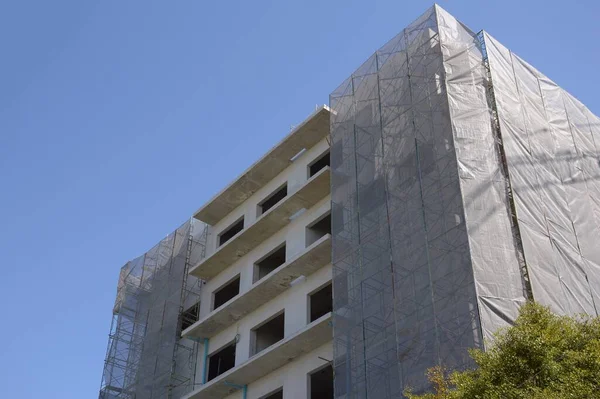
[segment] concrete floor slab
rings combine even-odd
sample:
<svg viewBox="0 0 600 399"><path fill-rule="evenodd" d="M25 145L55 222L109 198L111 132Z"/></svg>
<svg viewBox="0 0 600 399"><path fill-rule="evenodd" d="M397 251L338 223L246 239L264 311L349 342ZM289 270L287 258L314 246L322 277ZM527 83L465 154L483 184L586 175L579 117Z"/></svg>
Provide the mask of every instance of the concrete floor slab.
<svg viewBox="0 0 600 399"><path fill-rule="evenodd" d="M260 159L251 166L231 184L215 196L195 213L194 217L210 225L214 225L241 204L258 190L280 173L292 163L291 159L303 149L308 149L312 147L329 134L330 114L329 108L323 105L314 112Z"/></svg>
<svg viewBox="0 0 600 399"><path fill-rule="evenodd" d="M323 345L332 340L332 328L331 324L332 314L329 313L314 321L301 330L255 355L243 363L224 373L187 395L182 399L213 399L224 398L239 389L233 386L243 386L251 383L261 378L301 356Z"/></svg>
<svg viewBox="0 0 600 399"><path fill-rule="evenodd" d="M290 282L302 275L308 276L331 262L331 235L327 234L308 247L304 251L278 267L260 280L253 284L251 288L245 292L241 293L182 332L183 337L204 338L210 338L216 333L235 323L248 314L274 298L289 288Z"/></svg>
<svg viewBox="0 0 600 399"><path fill-rule="evenodd" d="M301 187L295 192L290 194L258 218L254 223L238 233L211 255L190 270L190 274L204 280L208 280L215 276L285 226L290 223L290 217L302 209L308 209L330 193L330 167L325 167L312 177Z"/></svg>

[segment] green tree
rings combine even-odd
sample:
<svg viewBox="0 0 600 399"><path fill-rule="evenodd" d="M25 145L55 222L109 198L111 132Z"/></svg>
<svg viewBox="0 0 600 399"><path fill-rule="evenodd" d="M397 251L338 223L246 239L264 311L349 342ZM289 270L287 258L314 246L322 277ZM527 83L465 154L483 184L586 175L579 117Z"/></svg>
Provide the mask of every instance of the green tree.
<svg viewBox="0 0 600 399"><path fill-rule="evenodd" d="M600 318L556 316L548 308L532 303L522 306L514 326L500 331L487 351L474 349L469 352L477 365L476 369L448 374L442 367L434 367L428 371L428 376L435 392L417 396L408 390L404 394L410 399L560 399L571 398L575 399L600 398Z"/></svg>

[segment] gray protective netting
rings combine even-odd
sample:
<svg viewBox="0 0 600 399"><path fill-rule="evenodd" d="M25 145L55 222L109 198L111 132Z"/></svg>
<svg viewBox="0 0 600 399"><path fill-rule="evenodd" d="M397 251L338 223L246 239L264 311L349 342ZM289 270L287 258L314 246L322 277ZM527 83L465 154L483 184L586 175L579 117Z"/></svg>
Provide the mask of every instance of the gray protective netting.
<svg viewBox="0 0 600 399"><path fill-rule="evenodd" d="M436 5L378 51L329 96L333 113L331 125L332 201L335 383L336 397L359 398L397 398L408 385L418 391L426 387L425 370L438 363L453 369L470 366L466 348L483 346L496 330L515 320L520 304L530 297L564 314L586 313L597 316L600 295L600 173L598 139L600 120L569 94L484 33L477 35Z"/></svg>
<svg viewBox="0 0 600 399"><path fill-rule="evenodd" d="M121 269L112 323L99 399L150 399L179 398L193 387L197 346L193 341L180 338L182 312L199 301L201 281L187 273L190 266L199 262L204 255L207 231L205 225L195 220L191 219L161 241L147 253L129 262Z"/></svg>
<svg viewBox="0 0 600 399"><path fill-rule="evenodd" d="M486 33L484 38L487 51L508 168L514 193L516 213L521 231L525 258L535 300L549 306L558 313L571 315L581 313L597 315L600 304L600 145L600 120L578 101L541 73L511 52Z"/></svg>
<svg viewBox="0 0 600 399"><path fill-rule="evenodd" d="M425 374L426 368L442 363L450 367L463 367L469 363L466 348L481 346L481 335L475 290L453 133L444 78L445 73L435 6L373 55L329 97L333 112L331 128L333 262L334 274L334 340L336 397L361 398L397 398L408 385L418 390L426 387Z"/></svg>
<svg viewBox="0 0 600 399"><path fill-rule="evenodd" d="M398 398L408 385L418 391L427 387L426 369L438 363L453 369L472 365L466 349L482 346L495 330L514 321L520 304L529 296L563 314L588 313L596 316L600 297L600 159L599 149L600 119L562 89L483 32L476 35L436 5L375 53L331 95L331 138L335 394L337 398ZM180 339L181 312L199 300L200 282L186 273L204 254L207 227L192 219L141 257L127 263L121 271L100 397L136 399L180 397L192 387L197 348L192 341Z"/></svg>
<svg viewBox="0 0 600 399"><path fill-rule="evenodd" d="M504 147L496 115L494 97L489 75L489 70L481 35L477 36L444 10L438 8L437 13L444 61L445 79L464 212L481 326L484 338L490 340L497 328L506 326L517 317L519 306L530 296L519 228L513 210L514 205L511 185L508 176Z"/></svg>

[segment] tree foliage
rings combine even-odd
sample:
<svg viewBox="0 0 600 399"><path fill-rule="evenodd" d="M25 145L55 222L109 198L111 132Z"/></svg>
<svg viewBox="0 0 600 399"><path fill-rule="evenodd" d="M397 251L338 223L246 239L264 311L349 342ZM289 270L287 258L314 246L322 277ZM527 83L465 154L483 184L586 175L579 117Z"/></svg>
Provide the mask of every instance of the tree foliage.
<svg viewBox="0 0 600 399"><path fill-rule="evenodd" d="M548 308L529 302L521 308L519 316L513 326L499 332L486 352L475 349L469 351L477 366L475 369L447 374L443 367L434 367L428 371L428 377L434 388L434 393L415 395L408 391L404 394L410 399L557 399L571 398L575 399L600 398L600 318L556 316Z"/></svg>

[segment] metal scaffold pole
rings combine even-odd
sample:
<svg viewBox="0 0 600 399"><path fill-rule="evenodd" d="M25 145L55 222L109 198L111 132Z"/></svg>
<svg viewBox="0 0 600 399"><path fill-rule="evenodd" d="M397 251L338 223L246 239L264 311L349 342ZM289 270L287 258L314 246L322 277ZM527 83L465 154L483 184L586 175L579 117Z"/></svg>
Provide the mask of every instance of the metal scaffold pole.
<svg viewBox="0 0 600 399"><path fill-rule="evenodd" d="M191 219L161 241L147 253L127 263L121 270L115 307L99 398L108 399L177 398L192 390L195 371L194 366L197 346L193 341L181 338L182 315L185 310L197 304L200 297L201 281L188 275L189 267L204 256L207 230L206 225Z"/></svg>

